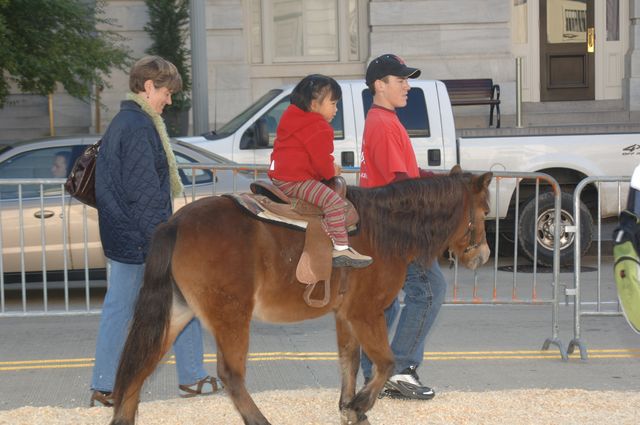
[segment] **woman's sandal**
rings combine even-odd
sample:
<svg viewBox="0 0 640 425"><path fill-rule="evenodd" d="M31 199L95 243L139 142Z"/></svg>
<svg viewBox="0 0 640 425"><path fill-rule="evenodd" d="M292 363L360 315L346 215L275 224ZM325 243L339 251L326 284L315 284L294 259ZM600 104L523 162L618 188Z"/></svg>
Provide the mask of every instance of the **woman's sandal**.
<svg viewBox="0 0 640 425"><path fill-rule="evenodd" d="M100 406L105 407L113 407L114 399L113 401L113 396L111 392L105 392L94 390L92 393L90 401L90 407Z"/></svg>
<svg viewBox="0 0 640 425"><path fill-rule="evenodd" d="M214 393L221 389L222 389L222 384L216 377L207 376L206 377L191 385L179 385L179 396L183 398L188 398L197 396L202 395L209 395Z"/></svg>

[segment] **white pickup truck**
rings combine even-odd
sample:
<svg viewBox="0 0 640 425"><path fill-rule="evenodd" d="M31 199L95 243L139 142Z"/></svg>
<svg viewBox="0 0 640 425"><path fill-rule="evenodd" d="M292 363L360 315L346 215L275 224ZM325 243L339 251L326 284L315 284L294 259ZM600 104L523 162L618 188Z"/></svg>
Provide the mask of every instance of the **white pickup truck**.
<svg viewBox="0 0 640 425"><path fill-rule="evenodd" d="M573 224L572 190L585 176L606 176L629 175L640 159L640 125L631 127L621 134L620 128L584 126L578 134L576 128L488 129L464 131L457 138L450 100L444 83L432 80L412 80L407 107L397 110L398 116L408 130L420 167L435 170L448 170L457 163L465 170L484 170L514 172L541 172L551 175L560 183L563 192L562 209L562 224ZM221 128L204 136L180 138L241 164L268 164L278 122L288 103L292 85L270 91ZM334 156L342 167L359 167L363 131L366 113L372 102L371 93L362 81L341 81L342 95L337 114L332 123L335 131ZM538 261L545 266L552 263L553 236L548 232L554 200L547 187L540 186L538 214L535 216L535 186L532 181L522 180L519 192L519 243L521 251L532 259L534 234L538 244ZM501 218L500 230L502 247L513 241L516 179L501 179L499 205L492 207L491 216ZM582 227L581 239L583 253L590 246L592 237L591 222L595 213L597 188L593 187L584 193L581 219ZM601 184L602 217L617 215L617 184ZM561 231L561 262L566 264L572 261L573 234ZM495 194L495 182L491 187Z"/></svg>

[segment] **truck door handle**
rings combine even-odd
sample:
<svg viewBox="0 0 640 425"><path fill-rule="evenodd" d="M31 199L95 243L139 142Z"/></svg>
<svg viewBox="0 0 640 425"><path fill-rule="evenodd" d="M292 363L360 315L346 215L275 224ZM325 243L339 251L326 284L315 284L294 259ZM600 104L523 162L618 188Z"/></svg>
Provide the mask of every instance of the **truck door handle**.
<svg viewBox="0 0 640 425"><path fill-rule="evenodd" d="M54 212L49 210L40 210L42 211L37 211L34 213L34 217L37 218L49 218L53 216L54 216Z"/></svg>
<svg viewBox="0 0 640 425"><path fill-rule="evenodd" d="M440 166L441 164L441 153L440 149L429 149L428 152L428 165L431 166Z"/></svg>
<svg viewBox="0 0 640 425"><path fill-rule="evenodd" d="M354 167L355 165L355 156L354 152L350 151L344 151L342 152L341 153L341 166L344 167Z"/></svg>

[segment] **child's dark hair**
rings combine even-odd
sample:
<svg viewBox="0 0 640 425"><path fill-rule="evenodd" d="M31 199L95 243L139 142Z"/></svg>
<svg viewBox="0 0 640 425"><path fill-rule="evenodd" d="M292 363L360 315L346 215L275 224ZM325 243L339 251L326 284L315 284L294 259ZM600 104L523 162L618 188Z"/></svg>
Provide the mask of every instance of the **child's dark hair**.
<svg viewBox="0 0 640 425"><path fill-rule="evenodd" d="M294 88L290 97L290 102L294 105L306 112L310 111L311 104L312 100L316 100L322 102L327 95L331 94L331 100L336 101L341 98L341 88L337 81L330 77L318 74L314 74L304 77Z"/></svg>

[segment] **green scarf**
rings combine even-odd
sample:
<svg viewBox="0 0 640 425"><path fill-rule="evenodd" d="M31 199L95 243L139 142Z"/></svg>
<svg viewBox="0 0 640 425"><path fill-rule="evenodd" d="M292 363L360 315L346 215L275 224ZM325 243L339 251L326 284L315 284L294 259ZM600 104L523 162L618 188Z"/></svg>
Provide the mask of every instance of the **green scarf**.
<svg viewBox="0 0 640 425"><path fill-rule="evenodd" d="M173 198L177 197L181 195L183 191L183 186L178 171L177 164L174 153L171 147L169 138L165 124L160 114L155 111L147 102L141 94L127 93L127 99L133 101L139 105L145 113L149 115L152 120L161 140L167 159L169 169L171 192Z"/></svg>

